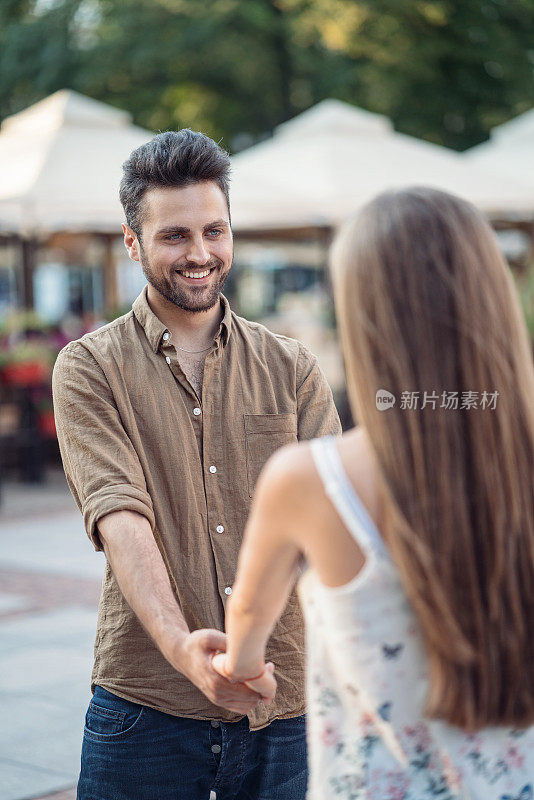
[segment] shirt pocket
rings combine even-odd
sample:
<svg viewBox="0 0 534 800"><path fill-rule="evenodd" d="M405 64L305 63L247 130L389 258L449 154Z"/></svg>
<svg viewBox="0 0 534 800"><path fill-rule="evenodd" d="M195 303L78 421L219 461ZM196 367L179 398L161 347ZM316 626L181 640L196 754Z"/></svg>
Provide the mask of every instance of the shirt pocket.
<svg viewBox="0 0 534 800"><path fill-rule="evenodd" d="M297 414L244 414L247 474L249 496L252 497L257 480L262 469L269 457L282 446L297 441Z"/></svg>

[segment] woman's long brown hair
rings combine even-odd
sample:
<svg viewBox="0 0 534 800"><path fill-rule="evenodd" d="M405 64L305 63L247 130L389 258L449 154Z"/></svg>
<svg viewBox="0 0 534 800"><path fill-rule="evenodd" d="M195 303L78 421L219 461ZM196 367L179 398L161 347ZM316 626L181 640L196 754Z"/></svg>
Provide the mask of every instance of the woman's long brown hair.
<svg viewBox="0 0 534 800"><path fill-rule="evenodd" d="M365 207L339 234L331 255L337 311L346 366L349 395L355 418L365 426L375 456L382 504L380 527L423 633L429 661L428 715L472 731L488 725L528 726L534 722L534 374L531 346L511 275L501 255L491 228L472 204L431 188L417 188L384 193ZM376 392L384 388L397 398L394 407L378 411ZM418 393L418 408L403 407L411 393ZM445 407L447 397L457 391L458 409ZM469 397L477 401L477 407L461 407Z"/></svg>

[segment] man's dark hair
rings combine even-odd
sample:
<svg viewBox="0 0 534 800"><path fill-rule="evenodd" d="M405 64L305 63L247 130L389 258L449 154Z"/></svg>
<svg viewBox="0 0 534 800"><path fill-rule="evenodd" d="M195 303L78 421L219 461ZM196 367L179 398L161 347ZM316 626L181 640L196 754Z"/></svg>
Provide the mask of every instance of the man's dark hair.
<svg viewBox="0 0 534 800"><path fill-rule="evenodd" d="M120 185L119 195L125 214L127 223L140 238L143 213L142 200L148 189L155 187L182 187L205 181L215 181L224 194L229 211L229 184L230 162L229 155L215 142L204 134L186 128L177 132L171 131L158 134L148 142L135 149L123 165L123 175Z"/></svg>

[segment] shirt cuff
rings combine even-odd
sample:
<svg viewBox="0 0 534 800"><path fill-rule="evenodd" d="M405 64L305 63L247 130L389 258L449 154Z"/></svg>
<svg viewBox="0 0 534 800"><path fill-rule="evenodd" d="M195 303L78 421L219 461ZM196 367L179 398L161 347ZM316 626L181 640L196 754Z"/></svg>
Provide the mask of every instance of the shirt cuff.
<svg viewBox="0 0 534 800"><path fill-rule="evenodd" d="M119 484L104 487L96 491L86 498L83 504L82 511L86 531L96 551L102 551L103 547L100 540L97 525L99 519L110 513L123 510L134 511L146 517L150 523L153 530L155 526L155 519L150 494L130 484Z"/></svg>

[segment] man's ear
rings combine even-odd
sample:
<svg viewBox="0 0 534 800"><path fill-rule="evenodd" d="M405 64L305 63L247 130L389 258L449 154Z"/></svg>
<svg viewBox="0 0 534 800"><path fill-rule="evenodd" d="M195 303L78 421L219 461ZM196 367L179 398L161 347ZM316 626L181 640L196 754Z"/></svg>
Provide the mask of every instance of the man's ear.
<svg viewBox="0 0 534 800"><path fill-rule="evenodd" d="M140 262L140 247L137 235L130 226L126 224L122 224L122 228L124 236L124 243L130 259Z"/></svg>

